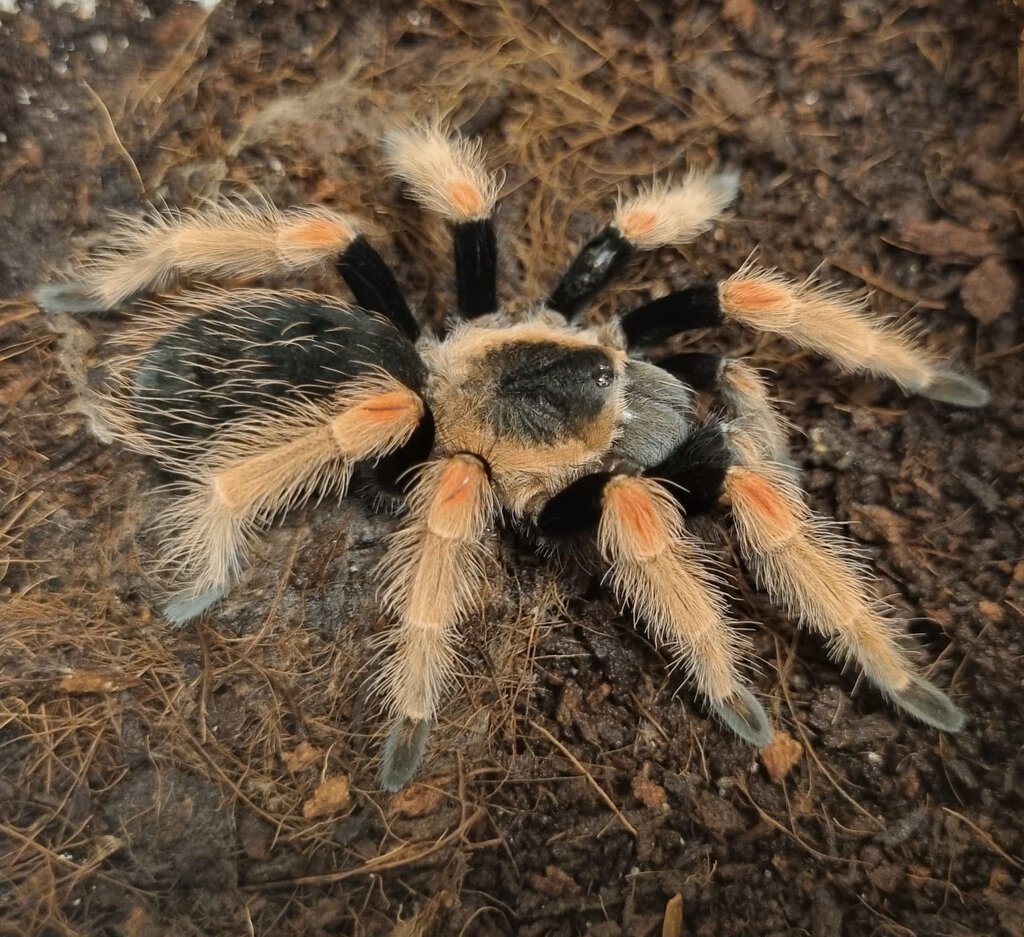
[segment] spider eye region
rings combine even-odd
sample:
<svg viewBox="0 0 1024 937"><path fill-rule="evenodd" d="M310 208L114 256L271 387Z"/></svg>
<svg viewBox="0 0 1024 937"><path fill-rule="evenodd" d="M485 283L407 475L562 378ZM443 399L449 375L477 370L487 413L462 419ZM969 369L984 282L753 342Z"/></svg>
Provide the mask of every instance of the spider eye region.
<svg viewBox="0 0 1024 937"><path fill-rule="evenodd" d="M492 379L493 400L488 408L493 427L500 435L521 437L536 443L553 443L568 436L584 436L590 424L601 417L615 395L618 378L611 360L605 351L598 347L581 347L553 341L516 341L506 343L490 351L487 363Z"/></svg>
<svg viewBox="0 0 1024 937"><path fill-rule="evenodd" d="M609 364L599 364L593 371L593 379L596 385L601 388L610 387L614 379L614 371Z"/></svg>

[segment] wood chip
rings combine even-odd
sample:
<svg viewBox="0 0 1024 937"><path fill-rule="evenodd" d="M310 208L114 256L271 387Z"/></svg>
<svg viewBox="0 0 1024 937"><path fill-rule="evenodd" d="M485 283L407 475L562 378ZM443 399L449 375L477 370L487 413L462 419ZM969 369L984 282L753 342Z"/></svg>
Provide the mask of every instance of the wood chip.
<svg viewBox="0 0 1024 937"><path fill-rule="evenodd" d="M760 757L770 778L776 783L781 783L801 758L803 753L803 745L784 732L776 732L771 743L760 751Z"/></svg>
<svg viewBox="0 0 1024 937"><path fill-rule="evenodd" d="M683 898L682 894L675 894L666 904L662 929L662 937L683 937L684 918L683 913Z"/></svg>
<svg viewBox="0 0 1024 937"><path fill-rule="evenodd" d="M581 888L570 875L555 865L548 865L543 876L536 873L530 874L530 884L535 891L555 897L562 897L579 894Z"/></svg>
<svg viewBox="0 0 1024 937"><path fill-rule="evenodd" d="M318 764L324 752L304 740L300 744L290 751L282 753L281 758L288 770L295 773Z"/></svg>
<svg viewBox="0 0 1024 937"><path fill-rule="evenodd" d="M118 672L106 671L78 671L64 677L58 684L58 689L73 695L77 695L93 693L115 693L139 686L141 682L139 678Z"/></svg>
<svg viewBox="0 0 1024 937"><path fill-rule="evenodd" d="M427 816L437 811L446 797L443 788L456 778L452 773L422 780L408 787L397 794L392 800L390 806L394 814L408 818L417 818Z"/></svg>
<svg viewBox="0 0 1024 937"><path fill-rule="evenodd" d="M979 322L988 325L1011 310L1017 293L1017 284L1009 268L994 257L988 257L964 277L960 295L968 312Z"/></svg>
<svg viewBox="0 0 1024 937"><path fill-rule="evenodd" d="M302 809L303 815L306 819L312 819L335 815L345 810L351 804L350 780L347 775L337 775L323 781L310 799L305 802Z"/></svg>
<svg viewBox="0 0 1024 937"><path fill-rule="evenodd" d="M634 796L649 809L665 810L668 806L666 792L664 788L642 775L638 775L633 778L631 785Z"/></svg>
<svg viewBox="0 0 1024 937"><path fill-rule="evenodd" d="M933 222L917 220L904 224L898 233L898 243L904 248L947 262L977 261L996 253L996 247L988 233L967 228L948 220L943 219Z"/></svg>

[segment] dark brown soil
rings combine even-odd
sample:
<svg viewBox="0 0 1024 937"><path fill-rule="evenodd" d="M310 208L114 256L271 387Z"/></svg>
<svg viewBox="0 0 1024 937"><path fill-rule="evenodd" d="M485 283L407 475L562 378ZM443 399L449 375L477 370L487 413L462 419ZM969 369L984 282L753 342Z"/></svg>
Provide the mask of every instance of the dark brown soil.
<svg viewBox="0 0 1024 937"><path fill-rule="evenodd" d="M1024 176L1016 46L1023 18L1009 2L660 3L494 4L442 0L417 6L237 1L208 12L192 4L98 4L96 13L23 0L20 13L0 13L0 487L0 935L718 935L1022 935L1024 918L1022 439L1021 198ZM741 170L742 195L731 219L687 248L644 258L599 308L601 314L686 283L727 276L756 249L761 261L802 277L817 270L853 289L871 286L876 311L921 322L925 342L979 375L994 391L990 407L968 412L904 396L887 382L851 376L783 342L732 330L699 339L774 370L812 507L846 522L878 573L878 588L914 623L937 683L948 685L970 719L963 734L945 737L901 717L777 613L742 571L734 574L737 616L754 621L758 689L781 729L803 747L774 781L761 758L716 725L667 671L663 658L592 582L557 574L509 535L499 557L510 585L496 584L466 636L467 670L435 733L421 783L395 798L375 789L378 716L364 700L370 645L381 628L371 573L396 522L357 500L292 514L271 532L237 591L197 628L171 634L154 611L151 525L162 480L150 464L91 437L58 362L60 347L31 302L31 291L110 226L111 211L138 213L148 201L186 207L213 193L267 191L279 204L321 202L373 219L408 292L431 317L450 304L450 267L439 236L380 172L378 137L386 126L441 112L484 140L492 164L509 170L500 217L506 298L536 300L578 243L605 218L615 187L657 171L720 162ZM325 781L337 802L318 818L307 806Z"/></svg>

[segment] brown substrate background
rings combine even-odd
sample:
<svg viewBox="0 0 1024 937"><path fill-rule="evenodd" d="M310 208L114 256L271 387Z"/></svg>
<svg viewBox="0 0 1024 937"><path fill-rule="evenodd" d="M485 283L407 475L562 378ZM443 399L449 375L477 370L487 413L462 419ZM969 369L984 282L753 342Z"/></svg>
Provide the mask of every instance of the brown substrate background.
<svg viewBox="0 0 1024 937"><path fill-rule="evenodd" d="M211 13L191 4L99 4L94 16L23 0L23 12L0 15L0 571L0 935L445 935L1022 934L1024 864L1022 454L1021 191L1024 186L1016 46L1023 19L1011 4L996 2L675 3L489 4L446 0L357 11L361 4L226 2ZM150 569L160 478L150 464L92 438L61 374L58 343L32 305L29 291L108 229L112 210L137 214L148 201L186 207L216 193L266 191L278 204L319 202L368 217L418 308L433 318L450 304L450 264L441 232L381 173L378 138L389 125L440 113L484 139L491 165L508 170L499 218L505 298L533 302L630 181L688 165L726 164L742 172L742 194L729 220L685 249L641 258L595 311L601 315L683 284L726 276L751 254L800 278L815 271L852 289L872 288L876 312L920 322L925 342L980 375L994 390L989 408L965 412L902 395L887 382L850 377L783 342L731 329L697 339L773 369L812 506L845 522L878 573L878 588L914 623L938 684L949 685L970 719L963 734L945 738L900 716L776 612L741 570L733 574L736 614L753 622L757 689L794 746L771 766L708 719L625 615L585 576L558 577L510 534L501 540L499 580L466 635L467 671L435 734L421 783L397 798L374 789L377 716L365 693L371 644L382 627L369 580L394 521L357 499L293 513L270 533L236 593L197 628L170 634L153 610L161 586ZM722 561L736 570L734 550L721 539ZM308 285L344 292L330 276Z"/></svg>

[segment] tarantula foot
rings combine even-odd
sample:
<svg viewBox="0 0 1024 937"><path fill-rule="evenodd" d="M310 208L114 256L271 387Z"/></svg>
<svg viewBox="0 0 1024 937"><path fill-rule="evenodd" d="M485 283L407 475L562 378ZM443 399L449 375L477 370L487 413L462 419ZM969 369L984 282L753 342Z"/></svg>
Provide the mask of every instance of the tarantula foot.
<svg viewBox="0 0 1024 937"><path fill-rule="evenodd" d="M424 753L429 734L433 725L433 720L427 719L419 720L402 717L392 728L388 735L382 754L382 763L379 779L382 788L390 792L397 792L404 788L415 774Z"/></svg>
<svg viewBox="0 0 1024 937"><path fill-rule="evenodd" d="M733 697L723 700L714 700L710 702L710 708L722 722L744 740L755 747L761 748L769 745L774 736L774 730L763 707L747 689L740 688Z"/></svg>
<svg viewBox="0 0 1024 937"><path fill-rule="evenodd" d="M991 396L988 388L972 377L949 370L936 368L928 383L918 392L923 396L942 402L965 407L979 407L987 404Z"/></svg>
<svg viewBox="0 0 1024 937"><path fill-rule="evenodd" d="M907 687L899 691L888 690L887 695L897 705L922 722L945 732L956 732L962 729L965 719L963 712L954 704L946 694L922 677L915 677Z"/></svg>
<svg viewBox="0 0 1024 937"><path fill-rule="evenodd" d="M179 628L183 627L225 596L228 590L226 586L217 586L197 594L188 590L177 593L164 605L163 616L166 622L173 628Z"/></svg>
<svg viewBox="0 0 1024 937"><path fill-rule="evenodd" d="M105 310L103 303L94 296L89 289L82 284L72 281L46 284L37 288L36 297L38 305L46 312L52 314L64 313L79 314L92 313Z"/></svg>

